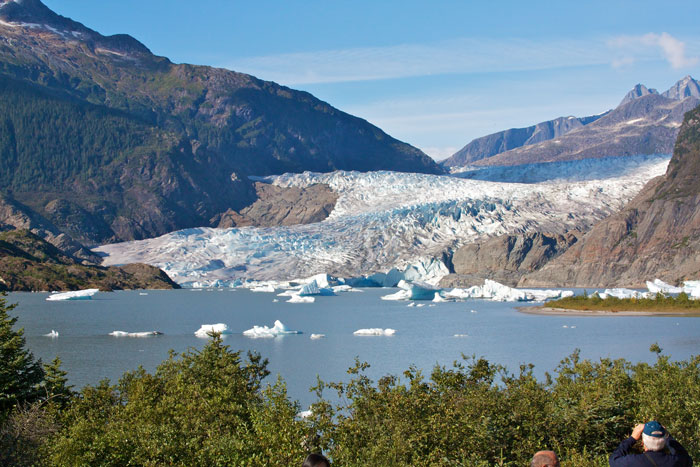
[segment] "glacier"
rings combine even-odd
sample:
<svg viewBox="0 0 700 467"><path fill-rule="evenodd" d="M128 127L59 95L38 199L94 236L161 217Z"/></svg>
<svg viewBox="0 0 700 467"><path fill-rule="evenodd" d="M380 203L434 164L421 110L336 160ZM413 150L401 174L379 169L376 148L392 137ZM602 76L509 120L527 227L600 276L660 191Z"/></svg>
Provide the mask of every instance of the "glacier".
<svg viewBox="0 0 700 467"><path fill-rule="evenodd" d="M523 173L523 180L547 180L536 183L508 183L451 176L382 171L365 173L345 171L291 174L255 178L277 186L304 188L317 183L326 184L339 195L335 208L324 221L307 225L218 229L205 227L180 230L156 238L100 246L94 250L104 257L104 266L141 262L161 267L174 281L185 287L230 287L251 285L249 281L292 281L296 278L325 274L345 278L344 286L396 286L400 280L419 280L434 285L449 271L441 259L444 252L487 237L536 231L559 233L575 228L586 230L599 220L622 208L650 179L665 173L669 156L612 158L567 163L568 171L562 171L561 165L539 164L509 169L511 181L518 181L517 170ZM579 173L588 173L591 178L582 177ZM318 288L325 288L321 281L317 281Z"/></svg>

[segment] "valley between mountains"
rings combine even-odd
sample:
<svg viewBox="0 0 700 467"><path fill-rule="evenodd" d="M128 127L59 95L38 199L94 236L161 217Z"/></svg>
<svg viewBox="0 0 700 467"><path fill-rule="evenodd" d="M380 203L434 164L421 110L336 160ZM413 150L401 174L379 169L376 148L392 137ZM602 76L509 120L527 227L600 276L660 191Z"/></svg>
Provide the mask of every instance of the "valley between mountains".
<svg viewBox="0 0 700 467"><path fill-rule="evenodd" d="M616 107L592 116L567 116L478 138L439 165L418 149L396 139L366 121L343 112L309 94L227 69L171 63L128 35L105 36L49 9L40 0L0 1L0 231L22 232L0 250L0 288L11 290L73 289L92 285L104 288L171 287L158 270L126 268L117 273L119 279L103 279L109 267L141 262L161 269L180 286L237 286L248 280L291 280L324 273L346 278L366 278L377 273L414 271L414 276L444 286L470 286L489 278L514 286L636 286L657 277L673 284L700 275L698 194L700 157L699 83L688 75L662 93L638 83ZM57 282L56 277L74 274L80 265L82 279ZM31 282L21 278L29 269L46 275ZM101 283L88 281L97 274Z"/></svg>

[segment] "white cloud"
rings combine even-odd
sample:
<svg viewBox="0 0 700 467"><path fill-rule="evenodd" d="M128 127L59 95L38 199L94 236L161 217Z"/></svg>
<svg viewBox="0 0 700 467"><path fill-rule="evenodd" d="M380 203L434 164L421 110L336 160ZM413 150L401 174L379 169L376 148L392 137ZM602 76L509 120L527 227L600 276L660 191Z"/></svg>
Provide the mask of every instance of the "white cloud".
<svg viewBox="0 0 700 467"><path fill-rule="evenodd" d="M634 63L639 59L652 59L660 53L663 58L670 64L673 69L681 69L696 65L699 61L697 56L687 56L686 43L665 32L660 34L656 33L650 33L639 36L623 36L617 37L609 41L609 45L622 55L612 61L613 67L620 67Z"/></svg>
<svg viewBox="0 0 700 467"><path fill-rule="evenodd" d="M577 41L565 40L540 42L515 39L460 39L431 44L407 44L382 47L372 47L316 51L236 59L224 65L229 68L288 85L330 83L402 78L457 73L479 73L545 69L574 66L609 64L605 41Z"/></svg>

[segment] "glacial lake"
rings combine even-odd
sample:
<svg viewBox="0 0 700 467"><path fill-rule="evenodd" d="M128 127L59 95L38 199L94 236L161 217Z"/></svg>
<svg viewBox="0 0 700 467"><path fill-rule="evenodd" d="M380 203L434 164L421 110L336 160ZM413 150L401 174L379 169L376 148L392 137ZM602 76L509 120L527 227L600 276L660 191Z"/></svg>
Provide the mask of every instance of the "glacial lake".
<svg viewBox="0 0 700 467"><path fill-rule="evenodd" d="M583 357L596 359L606 357L653 362L656 356L647 349L656 341L672 359L684 359L700 353L700 319L673 317L609 317L542 316L517 312L516 307L524 304L471 300L409 307L407 302L381 300L382 296L394 293L397 289L364 289L331 297L319 297L311 304L291 304L271 293L257 293L244 289L173 290L171 291L126 291L98 294L90 301L46 302L47 293L10 293L6 302L19 304L10 314L18 317L18 327L24 328L28 348L46 363L59 355L72 384L79 388L107 377L114 382L126 371L142 366L150 372L167 357L170 349L181 352L189 348L201 348L207 341L193 335L202 324L226 323L233 334L226 336L224 342L234 350L256 351L269 360L270 384L279 373L287 383L289 394L305 407L316 399L308 390L319 375L325 381L347 380L346 371L357 357L371 364L368 374L375 379L386 374L399 375L412 365L422 369L427 377L435 364L449 365L463 354L486 358L516 372L520 364L533 363L538 377L554 370L562 359L578 348ZM291 330L301 330L303 334L260 339L243 336L242 332L256 325L272 326L279 319ZM394 328L394 336L354 336L353 332L362 328ZM107 334L116 330L132 332L159 331L164 335L143 338L113 337ZM324 339L310 340L311 333L326 334ZM59 333L59 338L44 337L53 330Z"/></svg>

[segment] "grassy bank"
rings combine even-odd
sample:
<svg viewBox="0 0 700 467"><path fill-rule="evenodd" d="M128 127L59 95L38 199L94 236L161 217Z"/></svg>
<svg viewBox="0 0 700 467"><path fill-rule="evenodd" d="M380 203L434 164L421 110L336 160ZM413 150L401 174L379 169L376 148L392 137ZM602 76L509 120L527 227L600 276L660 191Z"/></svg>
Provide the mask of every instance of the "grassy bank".
<svg viewBox="0 0 700 467"><path fill-rule="evenodd" d="M682 293L675 297L658 294L653 298L630 298L622 299L614 297L600 298L597 294L589 295L584 293L584 295L569 297L547 302L545 306L549 308L584 311L599 311L618 312L629 311L690 314L700 314L700 300L691 300L687 294Z"/></svg>

